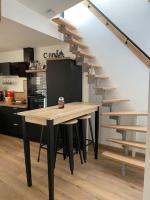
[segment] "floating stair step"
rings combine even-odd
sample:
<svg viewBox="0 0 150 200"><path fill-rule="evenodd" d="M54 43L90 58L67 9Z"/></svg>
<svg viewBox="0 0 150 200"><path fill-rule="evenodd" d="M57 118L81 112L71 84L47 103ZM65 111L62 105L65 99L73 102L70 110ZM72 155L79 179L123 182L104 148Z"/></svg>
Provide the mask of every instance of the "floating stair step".
<svg viewBox="0 0 150 200"><path fill-rule="evenodd" d="M110 128L118 130L129 131L146 133L147 132L147 128L143 126L134 126L120 125L103 125L100 127L106 128Z"/></svg>
<svg viewBox="0 0 150 200"><path fill-rule="evenodd" d="M86 63L82 63L83 68L84 67L95 68L100 68L102 66L99 65Z"/></svg>
<svg viewBox="0 0 150 200"><path fill-rule="evenodd" d="M80 36L76 33L66 28L61 29L60 27L58 30L58 31L66 35L72 36L73 38L77 40L81 40L83 38Z"/></svg>
<svg viewBox="0 0 150 200"><path fill-rule="evenodd" d="M88 74L87 77L91 78L100 79L109 79L109 77L105 75L92 75Z"/></svg>
<svg viewBox="0 0 150 200"><path fill-rule="evenodd" d="M146 148L146 144L142 142L133 141L127 140L126 141L117 139L108 139L107 141L122 145L123 145L136 148L145 150Z"/></svg>
<svg viewBox="0 0 150 200"><path fill-rule="evenodd" d="M131 112L125 111L121 111L123 112L106 112L102 113L102 115L107 116L148 116L148 113L144 112L135 112L129 111Z"/></svg>
<svg viewBox="0 0 150 200"><path fill-rule="evenodd" d="M64 25L66 27L71 30L76 30L76 27L73 25L67 20L61 17L56 17L58 18L53 18L52 21L59 25Z"/></svg>
<svg viewBox="0 0 150 200"><path fill-rule="evenodd" d="M115 87L96 87L95 89L99 90L98 89L105 91L110 91L116 89Z"/></svg>
<svg viewBox="0 0 150 200"><path fill-rule="evenodd" d="M129 101L129 99L120 99L122 98L118 99L120 98L116 98L114 99L108 99L102 100L102 104L104 105L107 104L111 105L110 104L120 103Z"/></svg>
<svg viewBox="0 0 150 200"><path fill-rule="evenodd" d="M80 47L78 48L85 49L89 49L87 48L89 47L84 44L73 39L69 39L71 40L65 40L65 42L70 44L71 45L78 45Z"/></svg>
<svg viewBox="0 0 150 200"><path fill-rule="evenodd" d="M95 75L95 78L98 79L109 79L109 77L105 75Z"/></svg>
<svg viewBox="0 0 150 200"><path fill-rule="evenodd" d="M114 153L107 151L106 151L102 153L102 156L108 159L113 160L117 162L123 163L128 165L131 166L136 167L142 169L146 168L145 167L145 162L140 160L125 156L117 154L118 153Z"/></svg>
<svg viewBox="0 0 150 200"><path fill-rule="evenodd" d="M77 56L83 56L89 59L95 59L95 56L89 54L81 51L77 51L75 52L71 52Z"/></svg>

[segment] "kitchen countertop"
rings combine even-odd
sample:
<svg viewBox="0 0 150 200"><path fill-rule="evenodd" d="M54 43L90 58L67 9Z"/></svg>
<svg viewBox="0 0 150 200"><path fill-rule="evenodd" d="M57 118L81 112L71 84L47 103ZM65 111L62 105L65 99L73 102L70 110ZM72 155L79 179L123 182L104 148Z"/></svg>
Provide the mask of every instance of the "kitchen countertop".
<svg viewBox="0 0 150 200"><path fill-rule="evenodd" d="M7 102L3 101L0 101L0 106L10 107L17 108L27 108L27 104L11 104Z"/></svg>

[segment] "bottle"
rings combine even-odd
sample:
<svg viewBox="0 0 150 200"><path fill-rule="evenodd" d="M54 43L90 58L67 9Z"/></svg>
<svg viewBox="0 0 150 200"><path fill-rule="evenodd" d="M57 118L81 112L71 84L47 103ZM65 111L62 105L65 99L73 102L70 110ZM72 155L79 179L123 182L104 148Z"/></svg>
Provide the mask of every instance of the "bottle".
<svg viewBox="0 0 150 200"><path fill-rule="evenodd" d="M58 108L60 109L64 108L64 97L59 97L58 102Z"/></svg>

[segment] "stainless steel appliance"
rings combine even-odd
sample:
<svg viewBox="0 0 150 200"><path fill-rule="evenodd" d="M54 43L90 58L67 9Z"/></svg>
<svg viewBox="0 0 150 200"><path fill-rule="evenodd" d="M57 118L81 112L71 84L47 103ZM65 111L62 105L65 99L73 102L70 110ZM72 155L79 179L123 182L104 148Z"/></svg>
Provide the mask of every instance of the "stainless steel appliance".
<svg viewBox="0 0 150 200"><path fill-rule="evenodd" d="M28 108L31 109L42 108L47 106L47 97L46 80L46 73L44 72L35 72L35 70L32 74L32 72L28 74L27 78L27 82L28 90L27 88L28 94Z"/></svg>
<svg viewBox="0 0 150 200"><path fill-rule="evenodd" d="M28 108L31 109L45 108L47 106L46 97L42 96L29 96L28 99Z"/></svg>

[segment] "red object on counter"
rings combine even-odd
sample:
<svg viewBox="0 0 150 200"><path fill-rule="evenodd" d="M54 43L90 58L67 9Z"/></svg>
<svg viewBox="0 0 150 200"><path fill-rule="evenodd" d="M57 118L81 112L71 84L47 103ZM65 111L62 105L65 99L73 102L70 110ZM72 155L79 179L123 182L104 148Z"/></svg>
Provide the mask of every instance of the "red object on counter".
<svg viewBox="0 0 150 200"><path fill-rule="evenodd" d="M14 101L14 91L6 91L5 94L5 101L8 103L12 104Z"/></svg>
<svg viewBox="0 0 150 200"><path fill-rule="evenodd" d="M14 91L7 91L5 96L8 97L14 98Z"/></svg>

